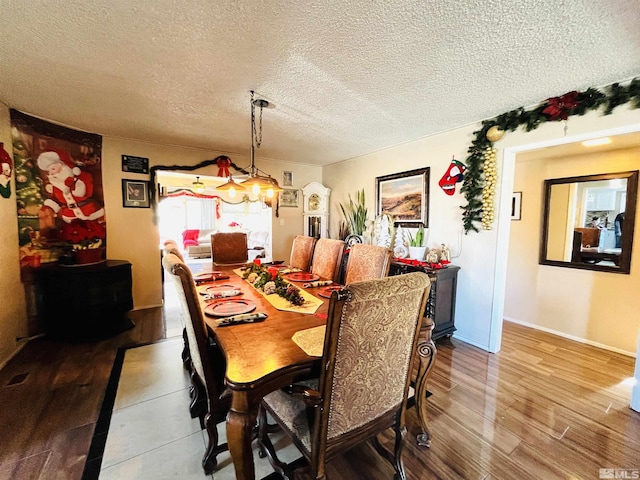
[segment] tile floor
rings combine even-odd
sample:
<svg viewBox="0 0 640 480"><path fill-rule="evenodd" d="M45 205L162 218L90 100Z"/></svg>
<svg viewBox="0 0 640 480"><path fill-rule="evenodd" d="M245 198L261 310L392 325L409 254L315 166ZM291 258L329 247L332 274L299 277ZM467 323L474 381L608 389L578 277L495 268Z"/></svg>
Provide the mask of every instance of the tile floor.
<svg viewBox="0 0 640 480"><path fill-rule="evenodd" d="M201 459L205 451L207 438L206 433L201 431L198 419L191 419L188 411L189 399L189 378L181 363L182 337L131 349L126 351L101 467L100 479L178 479L185 480L206 478L201 466ZM235 474L228 452L224 452L218 456L218 467L212 478L219 480L235 479ZM256 464L256 478L262 478L274 472L267 460L258 458L254 443L254 457ZM282 438L278 446L284 460L292 461L299 457L297 450ZM218 428L221 443L227 441L223 423Z"/></svg>

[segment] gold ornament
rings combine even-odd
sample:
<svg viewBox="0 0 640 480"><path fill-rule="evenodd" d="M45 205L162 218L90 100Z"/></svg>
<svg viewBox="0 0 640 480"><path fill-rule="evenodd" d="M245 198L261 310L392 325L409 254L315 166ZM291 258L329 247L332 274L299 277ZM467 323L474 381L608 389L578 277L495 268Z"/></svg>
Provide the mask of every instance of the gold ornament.
<svg viewBox="0 0 640 480"><path fill-rule="evenodd" d="M502 130L496 125L495 125L488 129L488 130L486 134L486 138L490 141L492 142L496 142L502 139L504 135L505 132Z"/></svg>

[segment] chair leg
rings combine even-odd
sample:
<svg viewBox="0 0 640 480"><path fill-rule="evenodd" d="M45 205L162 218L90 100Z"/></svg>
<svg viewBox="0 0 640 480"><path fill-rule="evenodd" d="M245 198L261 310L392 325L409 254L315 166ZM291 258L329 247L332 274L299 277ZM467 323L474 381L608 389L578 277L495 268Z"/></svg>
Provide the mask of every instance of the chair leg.
<svg viewBox="0 0 640 480"><path fill-rule="evenodd" d="M186 331L186 328L183 328L183 349L181 353L181 356L183 363L184 368L191 373L192 369L191 357L190 355L188 339Z"/></svg>
<svg viewBox="0 0 640 480"><path fill-rule="evenodd" d="M205 417L207 413L208 404L207 403L207 395L206 390L195 370L191 374L191 382L190 393L192 400L189 407L190 416L193 418L199 417L200 421L200 425L203 430L205 427Z"/></svg>
<svg viewBox="0 0 640 480"><path fill-rule="evenodd" d="M393 428L395 433L394 451L393 455L381 445L376 435L371 438L372 443L378 453L390 463L394 468L396 472L394 476L394 480L406 480L406 478L402 458L402 452L407 431L406 426L399 426L399 412L396 416L396 421Z"/></svg>
<svg viewBox="0 0 640 480"><path fill-rule="evenodd" d="M286 480L293 480L294 476L293 472L289 466L278 458L274 447L268 435L268 431L273 429L271 425L268 425L267 420L266 410L263 405L260 405L258 415L258 443L260 455L262 457L266 456L274 469L280 475Z"/></svg>
<svg viewBox="0 0 640 480"><path fill-rule="evenodd" d="M218 436L216 418L210 414L207 414L205 420L205 426L208 436L208 445L202 460L202 465L206 475L211 475L214 471L217 465L217 455L222 452L228 450L228 444L225 443L218 445Z"/></svg>

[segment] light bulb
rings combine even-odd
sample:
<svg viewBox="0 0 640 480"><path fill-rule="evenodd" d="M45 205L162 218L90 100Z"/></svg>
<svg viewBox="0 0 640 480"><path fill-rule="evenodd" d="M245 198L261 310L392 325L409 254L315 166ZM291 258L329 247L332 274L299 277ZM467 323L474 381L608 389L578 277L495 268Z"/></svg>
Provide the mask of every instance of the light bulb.
<svg viewBox="0 0 640 480"><path fill-rule="evenodd" d="M228 191L229 196L232 198L234 198L236 196L236 192L235 188L231 187L230 187Z"/></svg>
<svg viewBox="0 0 640 480"><path fill-rule="evenodd" d="M252 188L252 192L256 195L258 195L260 192L260 186L258 184L254 184Z"/></svg>
<svg viewBox="0 0 640 480"><path fill-rule="evenodd" d="M267 197L269 198L273 198L274 194L274 192L273 188L268 188L266 192Z"/></svg>

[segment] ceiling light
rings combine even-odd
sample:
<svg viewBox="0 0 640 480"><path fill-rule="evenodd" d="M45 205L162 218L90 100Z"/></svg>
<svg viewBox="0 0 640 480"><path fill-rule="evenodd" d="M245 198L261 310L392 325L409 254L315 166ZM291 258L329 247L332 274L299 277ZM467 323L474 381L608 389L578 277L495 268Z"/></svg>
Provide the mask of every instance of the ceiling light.
<svg viewBox="0 0 640 480"><path fill-rule="evenodd" d="M265 196L269 198L273 197L275 193L283 190L274 178L257 168L255 164L255 148L260 148L262 140L262 118L263 108L268 107L269 101L262 99L254 99L254 91L251 91L251 146L250 155L249 178L242 183L243 186L250 188L255 195ZM258 128L256 128L255 110L257 106L260 110Z"/></svg>
<svg viewBox="0 0 640 480"><path fill-rule="evenodd" d="M199 176L196 176L196 180L192 183L192 189L197 193L201 193L203 192L205 188L205 184L199 180Z"/></svg>
<svg viewBox="0 0 640 480"><path fill-rule="evenodd" d="M586 147L590 147L603 145L610 144L611 142L611 138L609 137L604 137L600 138L589 140L582 142L582 145Z"/></svg>
<svg viewBox="0 0 640 480"><path fill-rule="evenodd" d="M234 182L231 175L229 175L229 180L225 183L215 188L221 191L228 192L229 196L233 198L238 190L245 190L247 189L243 186Z"/></svg>

